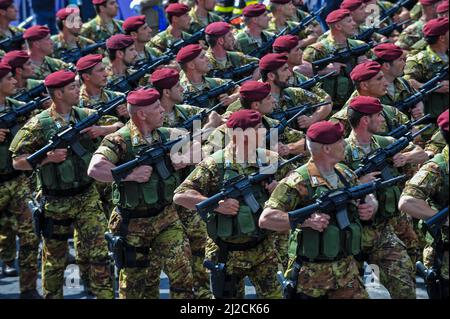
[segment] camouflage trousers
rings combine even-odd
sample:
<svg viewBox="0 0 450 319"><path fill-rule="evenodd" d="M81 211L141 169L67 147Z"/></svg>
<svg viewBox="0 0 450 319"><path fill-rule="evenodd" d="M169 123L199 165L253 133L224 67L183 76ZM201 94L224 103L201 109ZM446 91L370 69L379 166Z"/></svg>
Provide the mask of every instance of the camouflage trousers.
<svg viewBox="0 0 450 319"><path fill-rule="evenodd" d="M278 267L280 271L285 272L288 266L289 262L288 250L289 242L289 234L287 233L278 233L274 234L275 239L274 241L275 247L275 251L277 256L279 267Z"/></svg>
<svg viewBox="0 0 450 319"><path fill-rule="evenodd" d="M363 231L363 254L367 262L377 266L380 272L379 277L381 282L389 292L393 299L416 299L415 284L415 265L408 254L406 245L396 234L390 222L386 222L375 226L364 226Z"/></svg>
<svg viewBox="0 0 450 319"><path fill-rule="evenodd" d="M424 264L427 268L431 268L433 266L434 258L434 250L432 246L428 246L424 249L423 256ZM445 251L443 256L441 270L441 274L442 278L449 280L449 252Z"/></svg>
<svg viewBox="0 0 450 319"><path fill-rule="evenodd" d="M319 263L309 262L303 262L299 274L297 282L297 293L313 298L344 299L368 299L368 295L365 289L362 281L359 275L358 266L356 260L351 256L332 262L323 262ZM293 266L296 258L291 258L288 266L288 270L285 274L286 278L291 278Z"/></svg>
<svg viewBox="0 0 450 319"><path fill-rule="evenodd" d="M136 252L135 259L143 267L126 267L120 270L119 279L119 299L144 299L155 298L159 287L160 272L162 268L169 278L170 284L171 298L178 299L193 299L193 280L191 262L191 252L188 239L174 207L171 205L158 215L151 217L129 219L127 226L117 209L113 210L109 223L109 228L112 233L125 237L126 243L131 246L147 249L148 253ZM123 234L123 229L126 229L126 234Z"/></svg>
<svg viewBox="0 0 450 319"><path fill-rule="evenodd" d="M11 227L11 235L7 250L9 250L8 259L3 257L6 262L14 260L16 252L15 233L19 236L19 241L20 245L19 252L19 263L20 271L19 275L20 291L24 292L36 289L37 272L37 260L39 241L38 237L34 233L32 225L32 218L31 213L28 208L27 203L31 196L31 179L23 174L12 180L5 182L0 185L0 215L4 216L8 213L12 215L7 222Z"/></svg>
<svg viewBox="0 0 450 319"><path fill-rule="evenodd" d="M389 219L389 222L392 226L395 232L398 237L404 244L413 264L420 258L420 239L414 228L413 221L411 217L404 213L402 213L398 216L396 216Z"/></svg>
<svg viewBox="0 0 450 319"><path fill-rule="evenodd" d="M2 211L0 214L0 260L5 263L9 264L13 263L16 257L16 236L17 232L16 229L17 227L15 218L10 212L6 211Z"/></svg>
<svg viewBox="0 0 450 319"><path fill-rule="evenodd" d="M205 248L207 236L206 225L197 212L184 209L180 206L177 206L178 214L183 225L191 247L192 255L192 262L191 260L194 283L194 293L196 299L208 299L212 298L209 281L209 274L203 264L205 256Z"/></svg>
<svg viewBox="0 0 450 319"><path fill-rule="evenodd" d="M57 220L73 219L72 224L67 226L59 225L54 225L53 232L56 236L67 237L63 240L54 238L44 240L42 259L42 282L44 298L63 298L64 271L66 265L67 243L67 238L71 231L71 225L78 231L80 249L86 252L86 259L89 265L88 271L90 286L94 295L98 298L105 299L109 299L113 298L113 294L109 269L107 244L104 238L107 223L99 200L99 194L92 185L85 193L76 196L59 198L51 197L47 197L44 208L45 212L45 216Z"/></svg>
<svg viewBox="0 0 450 319"><path fill-rule="evenodd" d="M273 299L279 299L282 297L281 290L281 286L277 283L276 274L278 270L278 261L274 249L274 238L270 235L255 247L244 251L229 251L226 266L226 271L227 275L235 276L237 284L236 290L237 292L236 298L244 298L244 279L247 275L255 287L258 298ZM219 253L219 246L209 237L206 244L205 253L206 259L210 260L215 263L218 263Z"/></svg>

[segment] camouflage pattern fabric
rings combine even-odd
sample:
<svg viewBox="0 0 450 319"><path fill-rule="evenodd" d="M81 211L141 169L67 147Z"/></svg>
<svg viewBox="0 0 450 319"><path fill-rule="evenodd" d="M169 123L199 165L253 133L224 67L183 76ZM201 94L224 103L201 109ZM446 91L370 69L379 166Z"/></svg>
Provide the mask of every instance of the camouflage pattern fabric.
<svg viewBox="0 0 450 319"><path fill-rule="evenodd" d="M119 20L113 19L112 24L113 22L113 28L112 32L102 23L98 14L96 17L89 21L83 24L81 31L81 35L97 43L105 41L109 38L115 34L120 33L124 33L123 28L122 30L123 21Z"/></svg>

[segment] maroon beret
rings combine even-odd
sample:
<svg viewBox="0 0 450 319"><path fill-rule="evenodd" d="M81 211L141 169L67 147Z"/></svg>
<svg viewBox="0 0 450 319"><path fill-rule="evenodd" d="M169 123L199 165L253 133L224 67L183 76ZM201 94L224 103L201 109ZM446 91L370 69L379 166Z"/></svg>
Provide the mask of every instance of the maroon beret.
<svg viewBox="0 0 450 319"><path fill-rule="evenodd" d="M222 22L217 22L211 23L205 28L205 32L207 35L211 35L219 37L224 35L228 33L232 28L233 27L229 24L221 21Z"/></svg>
<svg viewBox="0 0 450 319"><path fill-rule="evenodd" d="M383 43L374 47L373 51L376 57L385 61L393 61L399 58L403 55L403 51L402 48L401 48L396 45L392 43Z"/></svg>
<svg viewBox="0 0 450 319"><path fill-rule="evenodd" d="M136 31L142 26L146 23L146 16L144 15L141 15L137 16L132 16L126 19L123 24L123 28L125 32L129 32Z"/></svg>
<svg viewBox="0 0 450 319"><path fill-rule="evenodd" d="M449 132L449 109L446 110L446 111L440 114L437 120L437 123L439 127L443 130L447 132Z"/></svg>
<svg viewBox="0 0 450 319"><path fill-rule="evenodd" d="M231 114L226 123L227 128L240 128L244 130L248 128L254 127L261 123L262 118L261 113L255 110L246 109L242 109Z"/></svg>
<svg viewBox="0 0 450 319"><path fill-rule="evenodd" d="M329 24L335 23L340 21L349 16L351 12L349 10L343 9L338 9L329 13L327 17L326 18L326 23Z"/></svg>
<svg viewBox="0 0 450 319"><path fill-rule="evenodd" d="M271 3L278 4L286 4L292 1L290 0L270 0Z"/></svg>
<svg viewBox="0 0 450 319"><path fill-rule="evenodd" d="M274 42L272 46L275 51L279 52L289 52L299 44L299 40L298 36L294 35L285 35L277 38Z"/></svg>
<svg viewBox="0 0 450 319"><path fill-rule="evenodd" d="M47 36L50 35L50 30L47 26L36 25L29 28L24 32L23 37L25 40L32 41L37 41L43 39Z"/></svg>
<svg viewBox="0 0 450 319"><path fill-rule="evenodd" d="M154 87L161 89L170 89L174 86L175 86L178 81L179 83L179 73L177 70L170 68L163 68L157 70L152 73L151 78L151 83L152 83Z"/></svg>
<svg viewBox="0 0 450 319"><path fill-rule="evenodd" d="M65 20L68 17L73 14L77 14L80 12L78 7L70 6L68 6L68 7L60 9L56 14L56 17L61 20Z"/></svg>
<svg viewBox="0 0 450 319"><path fill-rule="evenodd" d="M46 77L44 81L44 85L48 88L61 88L75 81L76 74L70 71L65 70L61 70L56 72L52 73Z"/></svg>
<svg viewBox="0 0 450 319"><path fill-rule="evenodd" d="M14 2L13 0L0 0L0 9L6 10L7 8L11 6Z"/></svg>
<svg viewBox="0 0 450 319"><path fill-rule="evenodd" d="M444 1L437 6L436 11L439 14L445 13L449 11L449 1L447 0L448 1Z"/></svg>
<svg viewBox="0 0 450 319"><path fill-rule="evenodd" d="M341 3L340 8L341 9L345 9L350 11L354 11L360 7L363 3L363 1L361 0L345 0Z"/></svg>
<svg viewBox="0 0 450 319"><path fill-rule="evenodd" d="M352 109L361 113L369 115L378 113L382 111L383 107L381 103L378 98L376 98L368 96L357 96L350 100L349 107Z"/></svg>
<svg viewBox="0 0 450 319"><path fill-rule="evenodd" d="M114 50L121 50L125 49L135 43L132 37L128 35L122 34L116 34L107 39L106 44L107 49Z"/></svg>
<svg viewBox="0 0 450 319"><path fill-rule="evenodd" d="M270 94L271 90L271 85L268 83L250 80L245 82L244 82L240 88L240 94L243 99L250 102L259 101L263 100L265 98Z"/></svg>
<svg viewBox="0 0 450 319"><path fill-rule="evenodd" d="M285 64L286 64L288 59L286 55L281 53L269 53L262 57L259 63L259 67L261 70L268 71L274 71L280 68Z"/></svg>
<svg viewBox="0 0 450 319"><path fill-rule="evenodd" d="M426 37L435 36L440 36L446 34L447 31L448 33L449 23L449 18L447 17L439 17L441 18L433 19L427 22L423 28L423 32Z"/></svg>
<svg viewBox="0 0 450 319"><path fill-rule="evenodd" d="M92 3L95 5L99 5L104 3L108 1L106 0L92 0Z"/></svg>
<svg viewBox="0 0 450 319"><path fill-rule="evenodd" d="M419 0L420 4L425 5L423 6L428 6L432 5L441 1L442 0Z"/></svg>
<svg viewBox="0 0 450 319"><path fill-rule="evenodd" d="M202 47L200 45L196 44L192 44L190 45L184 46L184 47L180 49L176 56L176 61L181 64L189 62L199 56L202 51Z"/></svg>
<svg viewBox="0 0 450 319"><path fill-rule="evenodd" d="M2 60L2 62L7 63L10 67L14 69L18 67L22 67L30 58L29 54L25 51L21 50L14 50L5 54Z"/></svg>
<svg viewBox="0 0 450 319"><path fill-rule="evenodd" d="M3 61L1 61L0 64L0 79L1 79L11 72L12 69L11 66Z"/></svg>
<svg viewBox="0 0 450 319"><path fill-rule="evenodd" d="M316 142L322 144L331 144L335 143L343 138L344 134L344 126L339 122L322 121L312 124L308 129L306 135L312 142Z"/></svg>
<svg viewBox="0 0 450 319"><path fill-rule="evenodd" d="M89 54L79 59L77 63L76 64L76 69L78 72L92 68L102 61L103 57L103 55L99 54Z"/></svg>
<svg viewBox="0 0 450 319"><path fill-rule="evenodd" d="M137 90L136 90L129 93L127 97L127 102L132 105L137 106L147 106L151 105L157 101L160 97L160 95L157 90L156 90L152 88L142 88Z"/></svg>
<svg viewBox="0 0 450 319"><path fill-rule="evenodd" d="M189 12L189 8L187 5L179 3L172 3L168 5L165 11L170 16L176 16L178 17L183 15Z"/></svg>
<svg viewBox="0 0 450 319"><path fill-rule="evenodd" d="M268 10L264 4L253 4L248 6L243 9L243 16L248 17L257 17L261 15Z"/></svg>
<svg viewBox="0 0 450 319"><path fill-rule="evenodd" d="M365 62L360 64L359 64L353 68L353 69L350 74L350 78L354 81L360 82L369 80L375 76L381 71L381 67L382 67L379 63L374 61L369 60Z"/></svg>

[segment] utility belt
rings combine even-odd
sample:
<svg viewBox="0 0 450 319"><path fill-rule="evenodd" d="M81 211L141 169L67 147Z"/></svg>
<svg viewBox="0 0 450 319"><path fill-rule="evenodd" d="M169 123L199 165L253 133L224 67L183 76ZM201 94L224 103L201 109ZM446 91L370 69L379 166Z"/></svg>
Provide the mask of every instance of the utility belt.
<svg viewBox="0 0 450 319"><path fill-rule="evenodd" d="M42 192L44 197L51 197L62 198L75 196L84 194L89 191L92 184L93 183L89 183L87 184L77 188L61 190L50 190L43 187Z"/></svg>
<svg viewBox="0 0 450 319"><path fill-rule="evenodd" d="M22 172L17 170L15 170L10 173L6 174L1 174L0 177L0 183L4 183L12 180L18 177L22 174Z"/></svg>

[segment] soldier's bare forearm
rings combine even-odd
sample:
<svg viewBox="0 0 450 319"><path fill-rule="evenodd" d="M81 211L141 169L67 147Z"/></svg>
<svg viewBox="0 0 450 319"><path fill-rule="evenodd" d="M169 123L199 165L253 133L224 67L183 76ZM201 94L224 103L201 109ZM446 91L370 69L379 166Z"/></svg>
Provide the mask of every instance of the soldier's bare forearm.
<svg viewBox="0 0 450 319"><path fill-rule="evenodd" d="M14 169L18 170L29 171L33 169L26 159L30 154L24 154L13 159L13 165Z"/></svg>
<svg viewBox="0 0 450 319"><path fill-rule="evenodd" d="M173 200L175 204L185 207L187 209L192 210L196 210L196 205L204 200L205 200L209 197L206 197L194 190L187 190L186 192L180 193L175 194Z"/></svg>
<svg viewBox="0 0 450 319"><path fill-rule="evenodd" d="M402 211L415 218L422 219L427 219L433 216L437 212L431 208L426 201L406 195L400 197L398 208Z"/></svg>
<svg viewBox="0 0 450 319"><path fill-rule="evenodd" d="M314 123L319 121L324 120L328 117L332 110L332 108L331 104L327 104L320 107L312 114L312 117L314 121Z"/></svg>
<svg viewBox="0 0 450 319"><path fill-rule="evenodd" d="M87 175L98 181L110 183L114 180L112 175L111 170L116 167L113 163L109 162L103 155L98 154L94 154L89 165Z"/></svg>
<svg viewBox="0 0 450 319"><path fill-rule="evenodd" d="M412 164L421 164L428 160L429 159L429 155L420 147L418 145L415 149L409 152L402 153L406 156L407 162L407 163Z"/></svg>
<svg viewBox="0 0 450 319"><path fill-rule="evenodd" d="M280 210L269 208L263 209L263 211L259 219L259 228L266 229L279 232L285 232L290 230L289 218L287 213Z"/></svg>

